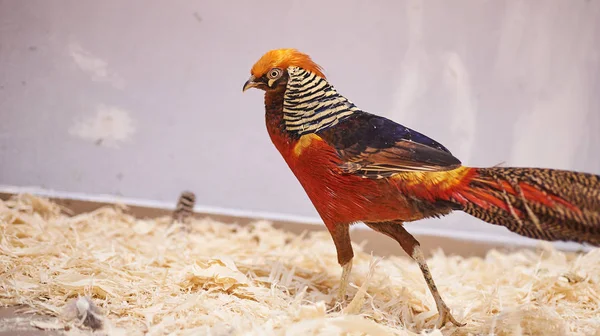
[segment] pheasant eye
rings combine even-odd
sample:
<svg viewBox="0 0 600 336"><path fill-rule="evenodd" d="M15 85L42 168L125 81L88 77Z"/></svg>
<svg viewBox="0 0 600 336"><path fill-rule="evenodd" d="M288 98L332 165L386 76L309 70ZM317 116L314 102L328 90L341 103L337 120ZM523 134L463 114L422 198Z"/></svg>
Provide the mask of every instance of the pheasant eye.
<svg viewBox="0 0 600 336"><path fill-rule="evenodd" d="M282 72L281 69L274 68L276 69L273 69L269 72L268 77L272 79L276 79L276 78L280 77Z"/></svg>

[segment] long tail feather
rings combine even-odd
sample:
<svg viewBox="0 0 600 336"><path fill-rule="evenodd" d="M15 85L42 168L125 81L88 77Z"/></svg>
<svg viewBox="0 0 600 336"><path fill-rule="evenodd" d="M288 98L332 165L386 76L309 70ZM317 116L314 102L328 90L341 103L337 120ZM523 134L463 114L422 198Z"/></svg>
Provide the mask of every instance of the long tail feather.
<svg viewBox="0 0 600 336"><path fill-rule="evenodd" d="M510 230L526 237L551 241L572 241L600 246L600 176L570 171L533 168L516 168L494 167L492 168L472 168L476 171L464 187L454 193L453 200L460 205L464 212L490 223L505 226Z"/></svg>

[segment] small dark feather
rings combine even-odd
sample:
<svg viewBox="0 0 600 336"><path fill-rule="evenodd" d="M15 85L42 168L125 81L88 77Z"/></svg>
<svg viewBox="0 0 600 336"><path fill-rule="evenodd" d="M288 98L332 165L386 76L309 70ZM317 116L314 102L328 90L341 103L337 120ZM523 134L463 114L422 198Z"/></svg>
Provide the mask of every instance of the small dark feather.
<svg viewBox="0 0 600 336"><path fill-rule="evenodd" d="M175 210L172 215L173 221L174 222L186 223L193 214L193 209L195 205L196 197L194 193L190 191L185 191L180 194Z"/></svg>

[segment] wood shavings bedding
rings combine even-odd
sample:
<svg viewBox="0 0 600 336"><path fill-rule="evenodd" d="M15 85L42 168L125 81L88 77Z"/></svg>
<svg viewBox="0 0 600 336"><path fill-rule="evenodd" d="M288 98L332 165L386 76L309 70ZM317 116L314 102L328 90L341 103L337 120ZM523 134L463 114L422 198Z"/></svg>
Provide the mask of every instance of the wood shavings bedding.
<svg viewBox="0 0 600 336"><path fill-rule="evenodd" d="M525 250L509 254L491 250L483 259L444 255L440 250L428 261L441 292L457 318L468 325L459 329L449 325L434 331L437 310L417 265L406 257L375 258L356 245L349 300L342 306L333 304L341 272L331 239L326 231L297 235L273 228L269 223L261 221L245 226L217 222L209 219L193 219L189 234L170 224L170 218L143 220L127 215L122 207L107 207L75 216L65 215L55 203L29 195L20 195L0 204L0 303L4 305L26 305L30 311L57 317L48 329L67 329L69 334L80 333L85 326L65 316L69 307L84 307L85 303L72 301L86 295L103 315L102 328L97 333L113 335L479 335L600 335L600 249L583 254L566 254L548 247L537 251Z"/></svg>

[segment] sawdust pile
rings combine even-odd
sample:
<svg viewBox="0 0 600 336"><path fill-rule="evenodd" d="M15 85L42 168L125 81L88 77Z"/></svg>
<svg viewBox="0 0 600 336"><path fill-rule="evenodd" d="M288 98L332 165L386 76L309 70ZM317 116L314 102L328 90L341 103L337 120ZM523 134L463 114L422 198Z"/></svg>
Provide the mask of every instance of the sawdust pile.
<svg viewBox="0 0 600 336"><path fill-rule="evenodd" d="M436 306L415 263L406 258L394 257L379 259L363 252L357 244L349 298L342 309L333 303L341 272L331 239L325 231L307 235L296 235L275 229L264 221L245 226L215 222L209 219L195 219L189 233L169 224L169 218L143 221L126 214L122 207L108 207L75 216L65 215L57 205L38 197L22 195L0 204L0 303L4 305L24 304L31 311L55 316L54 321L37 324L42 329L62 329L69 333L81 332L90 303L98 307L89 313L102 320L102 328L96 332L111 335L239 335L362 335L478 335L598 335L600 331L600 250L578 255L566 255L547 246L541 250L506 254L491 250L485 258L464 258L437 253L428 261L442 295L459 321L466 322L466 327L458 328L448 325L440 330L431 330L437 318Z"/></svg>

